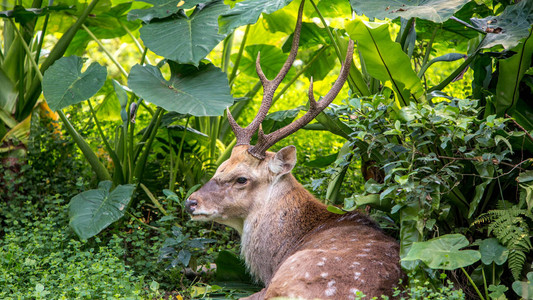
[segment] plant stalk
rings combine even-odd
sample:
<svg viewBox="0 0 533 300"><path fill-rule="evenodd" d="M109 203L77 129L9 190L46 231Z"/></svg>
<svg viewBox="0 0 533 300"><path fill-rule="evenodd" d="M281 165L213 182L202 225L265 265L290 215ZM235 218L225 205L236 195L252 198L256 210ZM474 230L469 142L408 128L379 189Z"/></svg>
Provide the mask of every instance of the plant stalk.
<svg viewBox="0 0 533 300"><path fill-rule="evenodd" d="M122 74L127 78L128 77L128 73L126 71L120 64L112 54L107 50L103 44L94 34L88 27L83 24L82 23L82 28L86 31L93 40L98 44L101 49L108 57L117 67Z"/></svg>

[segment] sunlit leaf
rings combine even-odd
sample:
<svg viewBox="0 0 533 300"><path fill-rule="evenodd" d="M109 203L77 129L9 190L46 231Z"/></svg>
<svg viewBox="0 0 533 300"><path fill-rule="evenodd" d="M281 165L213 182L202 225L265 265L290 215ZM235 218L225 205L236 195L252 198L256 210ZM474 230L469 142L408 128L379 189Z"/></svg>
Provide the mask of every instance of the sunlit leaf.
<svg viewBox="0 0 533 300"><path fill-rule="evenodd" d="M392 41L390 36L388 23L381 23L367 22L358 18L348 23L346 29L352 39L357 40L358 44L358 49L363 56L368 73L374 77L382 81L389 81L396 92L400 103L399 104L403 106L409 103L411 98L417 100L423 97L424 90L420 80L412 68L409 57L402 50L400 45Z"/></svg>
<svg viewBox="0 0 533 300"><path fill-rule="evenodd" d="M533 38L530 34L529 37L515 48L514 49L517 53L508 59L499 59L499 73L495 96L494 104L497 114L501 115L512 110L516 105L517 101L519 101L519 87L526 70L530 67L533 53ZM528 1L532 3L533 1Z"/></svg>
<svg viewBox="0 0 533 300"><path fill-rule="evenodd" d="M207 56L219 42L223 40L225 36L218 33L218 16L227 10L227 6L220 0L216 0L195 8L192 14L188 16L181 12L178 17L150 23L143 26L140 30L141 38L149 49L157 54L180 63L198 65L201 60Z"/></svg>
<svg viewBox="0 0 533 300"><path fill-rule="evenodd" d="M263 71L267 78L272 79L276 76L287 58L288 54L285 54L280 48L273 45L259 44L261 45L253 45L247 46L241 60L240 70L247 75L252 77L257 78L256 66L255 64L258 53L260 53L260 63ZM290 77L294 72L293 68L289 72L288 77Z"/></svg>
<svg viewBox="0 0 533 300"><path fill-rule="evenodd" d="M245 25L256 23L262 13L270 14L288 5L293 0L273 0L269 1L259 0L247 0L238 3L230 10L222 15L219 20L220 28L220 32L226 34L231 32L238 27Z"/></svg>
<svg viewBox="0 0 533 300"><path fill-rule="evenodd" d="M414 18L419 18L429 20L438 23L442 23L449 18L464 5L469 1L467 0L417 0L413 1L407 0L399 0L395 1L385 0L375 0L371 1L359 0L349 0L352 7L359 15L363 14L370 18L386 19L385 18L393 19L400 17L407 19Z"/></svg>

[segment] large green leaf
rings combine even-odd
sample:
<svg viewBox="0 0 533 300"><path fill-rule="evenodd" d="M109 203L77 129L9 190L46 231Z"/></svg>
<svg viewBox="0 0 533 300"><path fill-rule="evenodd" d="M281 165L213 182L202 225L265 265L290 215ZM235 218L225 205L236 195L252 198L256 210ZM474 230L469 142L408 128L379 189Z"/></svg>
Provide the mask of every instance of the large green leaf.
<svg viewBox="0 0 533 300"><path fill-rule="evenodd" d="M313 77L313 80L316 82L324 79L328 74L336 65L337 58L333 46L323 48L319 49L312 54L313 58L316 54L316 60L309 62L309 67L304 73L305 76L309 78Z"/></svg>
<svg viewBox="0 0 533 300"><path fill-rule="evenodd" d="M88 99L98 92L105 82L107 75L107 69L94 61L82 74L83 59L76 56L64 57L58 60L45 72L42 85L43 92L51 110L55 111Z"/></svg>
<svg viewBox="0 0 533 300"><path fill-rule="evenodd" d="M469 1L467 0L417 0L413 1L407 0L398 0L394 1L388 0L375 0L371 1L361 0L349 0L352 7L359 15L363 14L370 18L386 19L384 18L394 19L397 17L401 17L406 19L415 18L419 18L429 20L438 23L442 23L448 19L464 5Z"/></svg>
<svg viewBox="0 0 533 300"><path fill-rule="evenodd" d="M317 5L320 12L324 17L329 17L334 18L342 16L351 15L351 10L350 3L345 0L321 0Z"/></svg>
<svg viewBox="0 0 533 300"><path fill-rule="evenodd" d="M317 24L313 23L303 22L300 36L299 49L302 49L331 43L326 28L320 28ZM292 33L282 46L283 52L289 52L291 48L294 34Z"/></svg>
<svg viewBox="0 0 533 300"><path fill-rule="evenodd" d="M73 6L69 6L62 4L54 6L48 6L41 8L29 8L27 9L20 5L15 5L12 10L0 11L0 18L14 18L17 23L25 24L31 21L40 16L46 15L53 11L72 10L75 8Z"/></svg>
<svg viewBox="0 0 533 300"><path fill-rule="evenodd" d="M198 5L189 17L182 11L178 12L178 17L144 25L140 30L140 35L146 46L151 50L157 54L180 63L198 65L201 60L217 46L219 42L223 40L225 36L218 33L218 16L227 10L227 6L220 0L215 0L204 5Z"/></svg>
<svg viewBox="0 0 533 300"><path fill-rule="evenodd" d="M530 35L526 40L515 48L517 53L508 59L503 59L499 60L499 74L496 89L496 97L494 104L496 110L496 114L501 115L513 109L515 106L519 98L519 86L525 73L531 65L533 50L533 37Z"/></svg>
<svg viewBox="0 0 533 300"><path fill-rule="evenodd" d="M231 97L226 74L211 64L201 64L198 68L188 65L180 65L170 62L172 71L171 77L169 81L163 78L161 71L157 67L149 65L145 66L135 65L131 71L128 80L128 86L139 96L167 110L185 114L190 114L196 116L215 116L222 115L225 108L233 104L233 98Z"/></svg>
<svg viewBox="0 0 533 300"><path fill-rule="evenodd" d="M122 217L131 199L135 186L130 184L117 186L114 190L110 192L112 184L110 181L104 181L99 184L98 189L88 190L77 195L72 198L69 205L69 211L70 225L79 237L85 240L97 234L108 226Z"/></svg>
<svg viewBox="0 0 533 300"><path fill-rule="evenodd" d="M132 4L130 1L126 3L122 3L112 7L107 11L88 19L85 25L89 27L92 32L100 39L109 39L126 35L127 31L122 27L123 25L129 30L133 32L141 25L141 21L134 22L128 21L126 15Z"/></svg>
<svg viewBox="0 0 533 300"><path fill-rule="evenodd" d="M527 280L525 281L514 281L512 285L513 291L523 299L531 299L533 296L533 272L529 272L527 275Z"/></svg>
<svg viewBox="0 0 533 300"><path fill-rule="evenodd" d="M131 10L128 14L128 20L135 20L139 19L147 23L156 18L164 18L176 13L180 10L193 8L195 5L207 2L204 0L189 0L185 1L179 0L140 0L142 1L153 5L154 6L144 9L137 9Z"/></svg>
<svg viewBox="0 0 533 300"><path fill-rule="evenodd" d="M238 27L245 25L256 23L262 13L270 14L288 5L293 0L272 0L268 1L262 0L246 0L238 3L230 10L222 15L219 20L220 28L220 32L226 34L231 32Z"/></svg>
<svg viewBox="0 0 533 300"><path fill-rule="evenodd" d="M270 79L274 78L282 67L288 55L284 53L280 48L272 45L259 44L261 45L254 45L246 46L244 54L241 59L240 70L247 75L257 78L256 67L255 63L258 53L260 53L260 61L261 67L265 75ZM289 79L294 72L292 68L287 76Z"/></svg>
<svg viewBox="0 0 533 300"><path fill-rule="evenodd" d="M533 1L529 0L519 1L518 4L507 6L501 15L495 16L490 16L482 19L472 18L471 21L474 26L488 33L487 34L482 45L483 48L490 48L497 45L501 45L506 49L510 49L514 47L523 39L529 36L529 30L533 22Z"/></svg>
<svg viewBox="0 0 533 300"><path fill-rule="evenodd" d="M507 248L501 245L496 238L489 238L476 243L479 245L479 250L481 255L481 259L484 265L491 265L494 261L497 265L501 265L507 261L508 255L509 252Z"/></svg>
<svg viewBox="0 0 533 300"><path fill-rule="evenodd" d="M358 41L358 49L363 57L368 73L372 76L382 81L390 81L393 88L397 95L400 105L405 105L409 103L411 97L417 100L423 98L424 90L421 82L412 68L409 57L402 50L400 45L392 41L390 36L388 23L383 23L367 22L358 18L347 24L346 29L351 38Z"/></svg>
<svg viewBox="0 0 533 300"><path fill-rule="evenodd" d="M412 261L421 260L429 267L433 269L452 270L471 265L480 260L481 256L480 252L475 250L459 250L469 245L468 241L462 234L448 234L423 242L414 242L407 255L401 261Z"/></svg>

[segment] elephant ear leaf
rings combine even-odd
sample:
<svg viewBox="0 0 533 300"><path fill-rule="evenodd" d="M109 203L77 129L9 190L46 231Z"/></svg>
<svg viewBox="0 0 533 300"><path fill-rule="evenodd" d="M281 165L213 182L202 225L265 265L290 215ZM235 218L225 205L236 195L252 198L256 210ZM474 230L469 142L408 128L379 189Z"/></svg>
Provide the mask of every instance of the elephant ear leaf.
<svg viewBox="0 0 533 300"><path fill-rule="evenodd" d="M419 260L423 261L426 265L432 269L448 270L452 270L471 265L480 260L481 256L480 252L476 250L459 250L469 245L468 239L460 234L448 234L423 242L414 242L411 248L402 261L414 261Z"/></svg>
<svg viewBox="0 0 533 300"><path fill-rule="evenodd" d="M275 0L271 1L257 0L246 0L236 4L235 7L219 17L219 21L220 29L220 33L228 34L238 27L245 25L256 23L262 13L270 14L288 5L293 0Z"/></svg>
<svg viewBox="0 0 533 300"><path fill-rule="evenodd" d="M128 79L128 84L134 93L148 101L169 111L197 116L218 116L223 114L225 108L233 104L233 99L230 93L226 74L211 64L200 64L198 68L190 65L183 65L170 61L168 62L171 69L171 79L166 81L161 72L157 67L149 65L144 66L138 65L133 66Z"/></svg>
<svg viewBox="0 0 533 300"><path fill-rule="evenodd" d="M227 10L227 6L221 0L217 0L208 3L196 6L190 16L180 11L176 17L163 19L159 21L146 24L140 29L140 37L148 48L157 54L174 61L185 64L192 64L197 66L202 59L208 54L224 39L225 35L219 34L218 21L218 17Z"/></svg>
<svg viewBox="0 0 533 300"><path fill-rule="evenodd" d="M48 68L44 75L42 85L44 96L51 110L56 111L61 109L88 99L98 92L105 82L107 75L107 71L105 67L93 62L84 72L82 72L83 62L82 58L75 56L70 56L61 58Z"/></svg>
<svg viewBox="0 0 533 300"><path fill-rule="evenodd" d="M474 18L470 18L473 26L487 33L481 45L485 49L500 45L507 50L513 48L530 35L530 28L533 23L533 1L521 1L514 5L507 6L503 12L497 16L490 16L482 19Z"/></svg>
<svg viewBox="0 0 533 300"><path fill-rule="evenodd" d="M375 0L371 1L361 0L350 0L350 3L353 9L360 15L365 15L370 18L386 19L384 18L394 19L397 17L401 17L405 19L415 18L426 19L438 23L442 23L450 18L453 14L461 9L469 0L416 0L418 1L402 0L393 1L387 0Z"/></svg>
<svg viewBox="0 0 533 300"><path fill-rule="evenodd" d="M110 181L104 181L99 184L98 189L88 190L77 195L72 198L69 205L69 211L70 225L79 237L85 240L96 235L111 224L122 217L131 199L135 186L131 184L117 186L114 190L110 191L112 184Z"/></svg>
<svg viewBox="0 0 533 300"><path fill-rule="evenodd" d="M148 8L142 9L135 9L131 10L128 14L128 20L133 21L139 19L147 23L148 23L154 19L160 19L165 18L174 14L181 10L186 9L192 8L198 4L206 2L203 0L189 0L185 1L179 0L141 0L154 6Z"/></svg>

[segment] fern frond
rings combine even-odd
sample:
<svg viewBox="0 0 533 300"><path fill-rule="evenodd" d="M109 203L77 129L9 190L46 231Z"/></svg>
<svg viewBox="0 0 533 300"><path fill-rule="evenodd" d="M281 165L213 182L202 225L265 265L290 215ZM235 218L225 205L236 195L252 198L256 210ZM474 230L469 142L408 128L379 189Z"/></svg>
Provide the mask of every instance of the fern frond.
<svg viewBox="0 0 533 300"><path fill-rule="evenodd" d="M509 252L508 261L508 266L513 276L514 280L520 280L521 278L521 273L526 260L526 253L522 251L515 249L514 249Z"/></svg>
<svg viewBox="0 0 533 300"><path fill-rule="evenodd" d="M515 280L520 280L523 267L526 261L526 254L533 249L530 239L530 228L526 219L533 220L533 213L527 210L522 209L515 205L515 206L499 209L489 211L481 215L473 224L478 224L489 223L487 227L488 234L492 234L505 246L509 249L508 266Z"/></svg>

